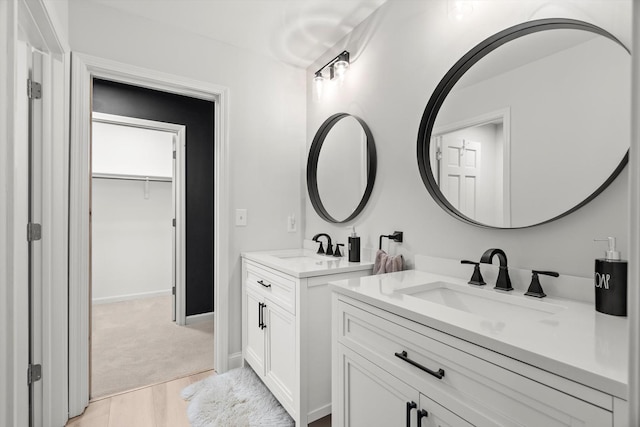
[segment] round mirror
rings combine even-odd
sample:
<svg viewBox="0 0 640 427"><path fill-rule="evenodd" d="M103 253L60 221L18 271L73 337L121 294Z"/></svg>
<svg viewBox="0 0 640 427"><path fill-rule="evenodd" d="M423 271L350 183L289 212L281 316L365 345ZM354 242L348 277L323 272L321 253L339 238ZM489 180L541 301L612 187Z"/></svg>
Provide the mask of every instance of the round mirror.
<svg viewBox="0 0 640 427"><path fill-rule="evenodd" d="M346 113L339 113L330 117L321 125L314 138L310 149L307 166L307 187L311 202L318 215L328 222L337 223L347 222L355 218L362 210L370 197L376 175L376 152L373 137L365 122L357 117Z"/></svg>
<svg viewBox="0 0 640 427"><path fill-rule="evenodd" d="M522 228L549 222L575 211L597 196L621 171L627 162L630 142L630 124L631 64L629 52L615 37L601 28L579 21L564 19L546 19L521 24L498 33L479 44L456 63L440 82L429 101L421 121L418 140L418 163L422 178L429 192L442 207L457 218L476 225L497 228Z"/></svg>

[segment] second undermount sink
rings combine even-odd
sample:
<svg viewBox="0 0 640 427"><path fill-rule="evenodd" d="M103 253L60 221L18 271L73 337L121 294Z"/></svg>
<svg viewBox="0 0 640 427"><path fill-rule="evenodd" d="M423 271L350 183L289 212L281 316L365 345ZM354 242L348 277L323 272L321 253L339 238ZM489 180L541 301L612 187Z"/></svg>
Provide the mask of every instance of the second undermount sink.
<svg viewBox="0 0 640 427"><path fill-rule="evenodd" d="M300 261L322 261L333 260L337 258L335 258L313 253L309 253L308 251L301 250L299 251L291 252L280 254L274 254L275 257L280 259L299 262Z"/></svg>
<svg viewBox="0 0 640 427"><path fill-rule="evenodd" d="M546 302L508 293L504 293L490 289L478 288L441 281L431 282L398 290L396 292L458 310L495 320L508 320L513 319L534 321L550 317L564 310L564 306Z"/></svg>

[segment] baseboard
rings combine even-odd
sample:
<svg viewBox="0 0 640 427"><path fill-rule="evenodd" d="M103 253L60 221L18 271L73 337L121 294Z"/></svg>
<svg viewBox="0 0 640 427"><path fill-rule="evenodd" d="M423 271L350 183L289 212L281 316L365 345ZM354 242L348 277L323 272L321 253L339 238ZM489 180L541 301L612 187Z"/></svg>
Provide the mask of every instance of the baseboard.
<svg viewBox="0 0 640 427"><path fill-rule="evenodd" d="M332 409L331 403L328 404L323 406L317 409L310 412L309 411L308 418L307 418L309 423L316 421L327 416L331 414L331 407Z"/></svg>
<svg viewBox="0 0 640 427"><path fill-rule="evenodd" d="M171 295L171 289L167 290L139 293L109 297L97 298L92 299L92 304L101 304L117 302L146 298L161 296Z"/></svg>
<svg viewBox="0 0 640 427"><path fill-rule="evenodd" d="M186 317L186 323L184 324L188 325L207 321L213 321L214 319L214 315L213 311L208 313L204 313L195 315L187 316Z"/></svg>
<svg viewBox="0 0 640 427"><path fill-rule="evenodd" d="M233 369L242 367L242 352L237 352L239 353L230 354L228 357L228 369Z"/></svg>

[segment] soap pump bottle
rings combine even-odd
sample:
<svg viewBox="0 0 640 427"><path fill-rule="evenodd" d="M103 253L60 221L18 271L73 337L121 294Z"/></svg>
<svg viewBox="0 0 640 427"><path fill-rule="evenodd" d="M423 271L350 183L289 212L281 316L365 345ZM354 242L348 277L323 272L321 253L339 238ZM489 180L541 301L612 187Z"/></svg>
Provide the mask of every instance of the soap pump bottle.
<svg viewBox="0 0 640 427"><path fill-rule="evenodd" d="M595 288L595 300L596 310L602 313L619 316L627 316L627 261L621 259L620 252L616 250L616 241L615 237L609 237L606 239L594 239L594 241L608 241L608 249L605 253L605 258L595 259L595 276L594 280Z"/></svg>
<svg viewBox="0 0 640 427"><path fill-rule="evenodd" d="M348 259L349 262L360 262L360 237L356 235L355 228L356 227L352 227L352 233L348 240L348 252L349 250Z"/></svg>

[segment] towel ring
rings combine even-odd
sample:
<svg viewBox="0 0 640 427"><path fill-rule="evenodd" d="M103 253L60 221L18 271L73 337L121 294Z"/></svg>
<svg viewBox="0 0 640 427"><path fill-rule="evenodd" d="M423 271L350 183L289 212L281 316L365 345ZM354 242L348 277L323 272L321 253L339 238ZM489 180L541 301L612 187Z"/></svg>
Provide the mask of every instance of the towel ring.
<svg viewBox="0 0 640 427"><path fill-rule="evenodd" d="M387 235L380 235L379 240L379 248L381 251L382 247L382 240L383 238L387 238L396 242L401 243L403 242L403 232L399 231L395 231L393 234Z"/></svg>

